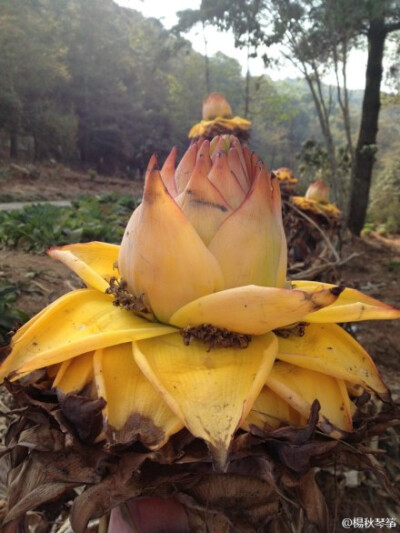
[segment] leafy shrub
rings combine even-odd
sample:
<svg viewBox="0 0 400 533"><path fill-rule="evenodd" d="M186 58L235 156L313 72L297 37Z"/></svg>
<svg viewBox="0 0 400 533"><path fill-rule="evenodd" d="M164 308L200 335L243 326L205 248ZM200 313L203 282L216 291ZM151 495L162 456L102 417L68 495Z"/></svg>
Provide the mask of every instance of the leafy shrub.
<svg viewBox="0 0 400 533"><path fill-rule="evenodd" d="M36 204L27 206L20 210L0 212L0 246L11 248L19 248L25 251L41 253L51 247L76 242L86 242L94 240L117 243L121 240L126 223L137 203L131 196L118 196L114 194L109 194L103 197L82 197L72 203L72 207L58 207L48 204Z"/></svg>
<svg viewBox="0 0 400 533"><path fill-rule="evenodd" d="M377 179L372 189L368 214L368 221L379 227L384 228L386 233L396 233L400 232L400 158L397 158L379 174Z"/></svg>
<svg viewBox="0 0 400 533"><path fill-rule="evenodd" d="M16 325L25 323L29 318L27 314L19 309L12 306L12 304L16 301L17 297L18 289L16 285L8 282L2 282L0 286L0 346L7 345L9 341L9 336L8 334Z"/></svg>
<svg viewBox="0 0 400 533"><path fill-rule="evenodd" d="M8 169L4 168L0 168L0 181L6 181L10 179L10 173Z"/></svg>
<svg viewBox="0 0 400 533"><path fill-rule="evenodd" d="M317 179L324 179L327 183L331 184L332 179L331 174L331 168L327 151L323 144L309 138L302 144L300 152L295 156L299 162L299 170L302 181L308 184ZM349 152L347 146L340 146L336 152L338 179L342 182L342 187L346 187L348 182L351 166L351 161Z"/></svg>

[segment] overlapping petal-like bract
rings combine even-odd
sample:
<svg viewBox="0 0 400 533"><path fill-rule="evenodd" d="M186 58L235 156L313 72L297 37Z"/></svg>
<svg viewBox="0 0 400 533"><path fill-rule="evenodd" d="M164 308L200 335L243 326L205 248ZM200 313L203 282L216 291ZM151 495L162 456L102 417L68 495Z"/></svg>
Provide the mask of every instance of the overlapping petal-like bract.
<svg viewBox="0 0 400 533"><path fill-rule="evenodd" d="M144 295L144 301L160 321L167 322L178 309L199 298L226 289L253 284L266 287L284 287L286 272L286 246L282 223L279 186L262 163L237 141L219 137L211 145L207 140L194 143L188 150L173 177L171 165L159 171L154 160L151 161L147 172L142 205L134 212L126 228L118 261L120 274L127 282L130 290L137 297ZM177 191L175 198L170 191Z"/></svg>
<svg viewBox="0 0 400 533"><path fill-rule="evenodd" d="M97 437L123 445L138 440L152 450L164 445L171 435L184 427L207 442L217 464L224 468L232 436L238 428L249 429L253 424L265 430L284 424L300 425L306 422L313 400L318 399L321 406L319 422L321 430L334 436L351 431L354 409L350 394L355 385L386 399L388 393L371 359L358 343L334 322L354 320L400 318L400 311L352 289L306 281L286 282L286 249L281 220L279 188L263 164L235 139L223 137L193 144L175 171L175 149L160 172L153 157L147 171L143 201L128 223L121 247L100 243L70 245L51 250L49 255L62 261L81 277L88 287L62 296L22 327L13 338L11 353L0 368L0 379L15 379L46 366L54 388L64 395L81 393L107 401L103 411L103 433ZM132 302L140 301L149 312L140 314L115 306L107 288L112 277L126 281Z"/></svg>

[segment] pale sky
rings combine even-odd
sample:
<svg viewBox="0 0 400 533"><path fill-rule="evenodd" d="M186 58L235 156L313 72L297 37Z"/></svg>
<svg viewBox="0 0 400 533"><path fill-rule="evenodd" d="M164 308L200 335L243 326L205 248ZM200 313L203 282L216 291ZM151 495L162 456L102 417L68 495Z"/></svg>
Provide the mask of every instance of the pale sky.
<svg viewBox="0 0 400 533"><path fill-rule="evenodd" d="M202 0L114 0L117 4L138 10L146 17L157 17L166 28L171 28L178 20L175 12L186 9L198 9ZM206 30L206 37L208 45L208 55L212 56L219 51L238 60L245 74L246 69L246 54L244 50L235 49L233 35L220 32L209 26ZM348 89L363 89L365 84L366 55L365 51L357 51L352 53L348 66ZM300 72L291 65L266 69L261 58L250 59L249 67L252 75L266 74L274 80L301 77ZM200 26L185 34L185 38L191 41L194 49L203 54L205 53L204 40ZM337 83L333 74L325 77L324 82L333 84Z"/></svg>

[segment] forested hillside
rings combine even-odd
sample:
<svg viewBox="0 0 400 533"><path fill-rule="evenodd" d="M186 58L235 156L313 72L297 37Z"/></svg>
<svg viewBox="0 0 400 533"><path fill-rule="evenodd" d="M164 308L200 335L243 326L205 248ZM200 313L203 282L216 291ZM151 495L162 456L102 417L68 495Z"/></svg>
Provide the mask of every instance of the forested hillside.
<svg viewBox="0 0 400 533"><path fill-rule="evenodd" d="M177 144L182 152L188 141L187 134L191 126L201 118L201 103L206 94L206 58L194 51L188 41L169 32L155 19L146 19L136 11L119 7L110 0L3 0L0 15L0 147L2 158L56 159L66 163L95 169L99 173L132 176L141 175L152 152L165 156L171 145ZM247 117L253 122L251 145L264 159L269 167L290 166L303 176L303 186L319 172L329 174L316 112L306 83L302 79L274 82L266 75L251 78ZM210 89L225 94L235 114L245 116L245 80L237 61L222 54L207 58ZM393 173L400 150L399 131L400 104L397 97L385 99L381 117L376 175ZM331 113L333 117L333 134L339 151L346 141L335 89L325 86L324 91L331 94ZM350 105L354 136L357 131L362 98L362 91L350 91ZM343 151L342 166L344 185L346 191L346 155Z"/></svg>

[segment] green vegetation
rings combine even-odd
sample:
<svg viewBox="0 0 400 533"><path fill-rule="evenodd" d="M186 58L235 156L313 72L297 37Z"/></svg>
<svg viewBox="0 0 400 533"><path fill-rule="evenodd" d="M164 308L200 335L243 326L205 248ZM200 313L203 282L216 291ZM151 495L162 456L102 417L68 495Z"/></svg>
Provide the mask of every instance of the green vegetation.
<svg viewBox="0 0 400 533"><path fill-rule="evenodd" d="M16 284L14 284L4 281L0 281L0 347L8 344L9 340L9 333L17 326L24 323L29 319L28 315L13 305L17 299L19 289Z"/></svg>
<svg viewBox="0 0 400 533"><path fill-rule="evenodd" d="M315 2L319 9L313 10L314 2L293 1L289 3L294 10L285 11L286 2L276 0L271 4L275 11L272 27L274 42L285 44L289 30L295 32L293 59L306 68L299 79L274 82L267 76L244 76L238 61L219 53L209 59L194 51L189 42L176 32L167 31L157 19L144 17L135 10L120 7L111 0L2 0L0 20L0 157L25 157L38 160L51 158L64 163L83 165L92 174L112 174L133 177L142 175L152 153L157 152L161 162L175 143L182 155L188 143L187 134L191 126L201 118L201 102L210 90L224 93L236 114L252 119L251 146L272 169L282 166L291 167L302 180L301 189L318 175L331 184L333 197L345 204L350 192L350 176L360 121L363 91L349 91L347 101L336 87L328 87L321 82L326 68L346 64L348 51L363 39L359 34L359 23L368 28L369 16L383 16L385 25L392 20L390 28L393 42L398 42L398 33L391 30L399 25L397 11L393 12L389 0L377 3L362 0L353 11L346 2ZM211 20L220 12L234 17L225 24L234 28L237 40L249 48L250 55L263 52L264 48L257 48L267 37L268 24L260 24L272 16L267 4L248 2L241 5L224 0L210 2L203 0L203 8L209 6ZM397 85L392 95L382 98L378 140L363 142L358 153L375 161L374 187L380 188L378 176L387 171L400 147L400 106ZM398 219L380 210L379 224L387 224L396 232L399 228ZM78 229L65 224L54 232L55 237ZM244 19L243 13L254 4L256 18ZM342 8L351 11L344 26ZM318 100L309 88L317 83ZM4 190L0 201L12 200ZM371 206L369 221L378 211ZM379 12L368 12L373 4ZM294 21L286 25L285 16ZM339 22L339 32L332 31ZM8 177L2 173L0 183ZM331 56L336 51L336 64Z"/></svg>
<svg viewBox="0 0 400 533"><path fill-rule="evenodd" d="M373 187L368 215L368 222L374 224L381 233L395 233L400 231L400 158L395 158L392 162L388 163L382 171L378 175Z"/></svg>
<svg viewBox="0 0 400 533"><path fill-rule="evenodd" d="M7 74L0 77L0 145L14 157L27 155L36 159L54 158L66 162L80 162L97 173L135 175L145 169L150 156L156 151L162 160L175 143L183 154L188 142L187 135L192 125L201 119L201 104L209 89L225 94L235 114L247 117L253 121L252 146L272 168L283 166L297 167L296 155L305 139L321 137L320 128L310 92L302 80L274 83L266 76L249 78L249 89L246 94L246 80L237 61L220 53L208 59L206 70L204 57L192 49L188 41L168 31L155 19L147 19L134 10L119 7L110 0L38 0L28 3L24 0L4 0L0 17L0 72ZM340 114L339 103L333 99L331 107L332 117ZM344 131L338 125L335 132L343 145ZM355 106L360 107L360 95L356 95Z"/></svg>
<svg viewBox="0 0 400 533"><path fill-rule="evenodd" d="M261 2L254 0L239 3L228 0L202 0L198 9L188 9L179 13L180 20L177 27L183 32L199 24L211 24L219 28L232 30L237 45L256 55L259 50L266 50L264 57L268 59L269 48L275 44L297 69L309 87L320 125L320 133L325 147L333 196L341 208L348 208L347 225L354 234L359 235L365 223L376 153L385 49L385 42L396 38L400 29L400 4L391 0L349 2L345 0L274 0L270 2ZM359 47L362 42L366 49L367 58L363 102L359 124L357 141L353 138L349 92L347 88L347 68L351 52ZM350 161L349 170L350 185L348 195L344 195L346 186L339 171L338 147L333 130L336 117L332 113L332 94L334 90L340 109L339 117L345 132L346 150ZM324 87L323 80L329 70L335 73L336 82L329 88ZM394 72L399 67L394 59ZM246 83L246 95L250 86Z"/></svg>
<svg viewBox="0 0 400 533"><path fill-rule="evenodd" d="M85 242L96 240L114 243L120 242L124 229L129 217L136 206L131 196L124 196L120 197L110 194L103 197L82 197L73 203L71 207L57 207L46 204L39 204L25 207L21 210L0 212L0 246L10 248L17 248L31 252L42 253L51 247L76 242Z"/></svg>

